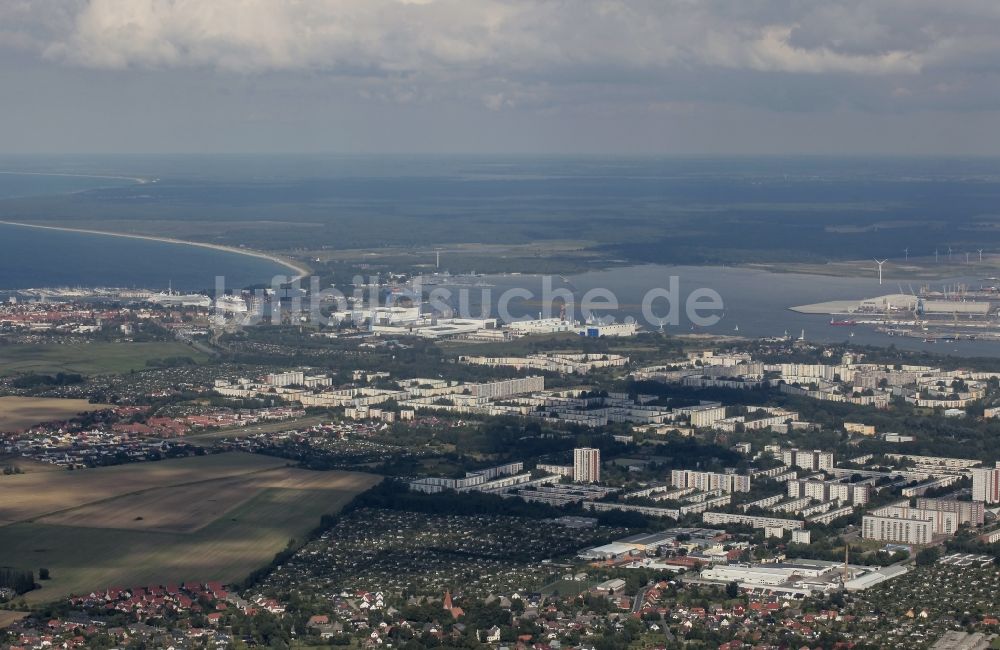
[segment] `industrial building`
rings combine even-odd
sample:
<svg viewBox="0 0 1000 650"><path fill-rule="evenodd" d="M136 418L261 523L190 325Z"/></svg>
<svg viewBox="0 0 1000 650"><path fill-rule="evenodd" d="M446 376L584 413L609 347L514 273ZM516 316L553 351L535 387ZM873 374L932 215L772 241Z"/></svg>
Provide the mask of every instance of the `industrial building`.
<svg viewBox="0 0 1000 650"><path fill-rule="evenodd" d="M577 333L582 336L599 338L602 337L623 337L635 335L638 329L637 323L628 323L595 324L587 324L577 329Z"/></svg>
<svg viewBox="0 0 1000 650"><path fill-rule="evenodd" d="M513 321L507 324L507 327L512 334L516 336L524 336L534 334L547 334L573 331L576 327L573 322L560 318L551 318L541 319Z"/></svg>
<svg viewBox="0 0 1000 650"><path fill-rule="evenodd" d="M810 578L816 578L830 571L830 566L814 566L802 564L775 564L742 565L715 565L702 571L701 579L723 582L736 582L742 585L759 586L779 586L799 579Z"/></svg>

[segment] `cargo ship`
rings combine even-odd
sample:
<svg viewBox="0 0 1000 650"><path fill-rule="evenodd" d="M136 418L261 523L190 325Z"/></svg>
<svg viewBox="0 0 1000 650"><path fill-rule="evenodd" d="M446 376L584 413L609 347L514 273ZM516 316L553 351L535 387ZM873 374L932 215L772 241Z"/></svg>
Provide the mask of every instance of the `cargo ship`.
<svg viewBox="0 0 1000 650"><path fill-rule="evenodd" d="M831 319L830 324L832 326L848 326L848 327L857 325L857 320L839 320Z"/></svg>

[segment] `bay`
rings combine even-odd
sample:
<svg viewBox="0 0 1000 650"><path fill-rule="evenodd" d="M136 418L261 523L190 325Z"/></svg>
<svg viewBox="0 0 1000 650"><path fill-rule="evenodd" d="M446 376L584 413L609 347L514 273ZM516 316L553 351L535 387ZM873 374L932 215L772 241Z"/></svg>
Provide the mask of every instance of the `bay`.
<svg viewBox="0 0 1000 650"><path fill-rule="evenodd" d="M174 290L189 291L213 290L217 276L224 276L226 288L238 288L260 284L270 285L273 276L292 274L289 269L270 260L236 253L176 243L0 224L0 289L20 289L50 287L122 287L160 290L172 286Z"/></svg>

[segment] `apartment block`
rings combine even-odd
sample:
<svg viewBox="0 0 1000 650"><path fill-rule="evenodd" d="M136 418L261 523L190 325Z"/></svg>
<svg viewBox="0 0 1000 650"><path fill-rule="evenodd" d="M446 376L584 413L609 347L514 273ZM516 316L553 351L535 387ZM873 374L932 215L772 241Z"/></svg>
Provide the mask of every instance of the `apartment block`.
<svg viewBox="0 0 1000 650"><path fill-rule="evenodd" d="M788 450L782 450L780 457L783 464L789 467L797 467L808 470L817 471L831 469L834 467L834 453L818 450L808 450L790 449Z"/></svg>
<svg viewBox="0 0 1000 650"><path fill-rule="evenodd" d="M595 448L578 448L574 450L573 481L583 483L595 483L600 481L601 465L601 459L600 450Z"/></svg>
<svg viewBox="0 0 1000 650"><path fill-rule="evenodd" d="M916 509L921 510L951 512L957 513L959 520L959 524L983 525L985 521L985 504L977 501L961 501L953 499L917 498L916 503Z"/></svg>
<svg viewBox="0 0 1000 650"><path fill-rule="evenodd" d="M854 505L863 505L869 502L871 494L871 487L866 484L843 483L836 481L826 481L803 479L794 479L786 483L788 496L793 498L808 497L822 501L836 500Z"/></svg>
<svg viewBox="0 0 1000 650"><path fill-rule="evenodd" d="M750 492L750 476L731 473L702 472L689 470L671 470L671 486L678 488L685 488L692 487L702 491L721 490L728 493L735 492Z"/></svg>
<svg viewBox="0 0 1000 650"><path fill-rule="evenodd" d="M971 471L973 480L972 493L973 500L990 504L1000 503L1000 462L998 466L993 468L972 468Z"/></svg>
<svg viewBox="0 0 1000 650"><path fill-rule="evenodd" d="M771 517L766 517L718 512L705 512L702 516L703 523L719 525L732 524L746 525L756 528L781 527L786 530L794 530L804 528L804 521Z"/></svg>
<svg viewBox="0 0 1000 650"><path fill-rule="evenodd" d="M930 542L934 535L951 535L957 531L960 519L958 512L911 508L905 501L904 504L882 507L863 517L862 538L910 544L925 544Z"/></svg>

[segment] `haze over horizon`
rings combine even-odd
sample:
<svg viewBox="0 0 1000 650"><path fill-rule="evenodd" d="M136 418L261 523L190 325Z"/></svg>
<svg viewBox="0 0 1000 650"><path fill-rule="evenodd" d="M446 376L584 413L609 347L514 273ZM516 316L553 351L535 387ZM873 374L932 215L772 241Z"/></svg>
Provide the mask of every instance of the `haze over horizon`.
<svg viewBox="0 0 1000 650"><path fill-rule="evenodd" d="M843 0L813 5L784 0L740 2L561 0L321 0L305 3L267 0L196 2L189 0L7 0L0 4L0 73L5 91L0 110L0 153L181 153L294 152L397 153L799 154L990 155L1000 150L1000 4L983 0L943 4L924 0L871 3Z"/></svg>

